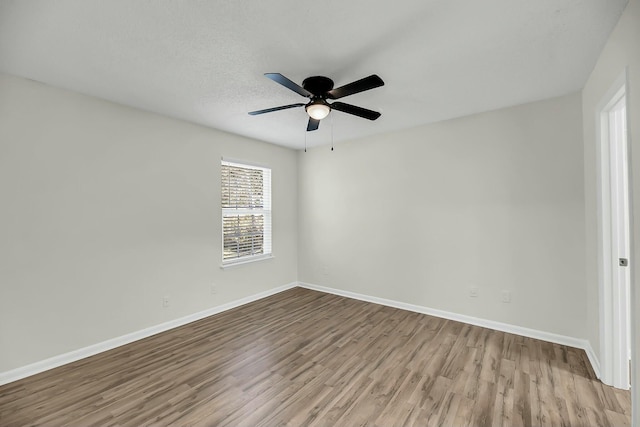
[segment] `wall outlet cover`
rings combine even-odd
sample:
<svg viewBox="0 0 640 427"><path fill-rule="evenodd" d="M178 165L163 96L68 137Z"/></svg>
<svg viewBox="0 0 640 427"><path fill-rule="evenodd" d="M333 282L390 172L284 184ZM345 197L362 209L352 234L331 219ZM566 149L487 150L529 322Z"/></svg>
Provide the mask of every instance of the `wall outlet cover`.
<svg viewBox="0 0 640 427"><path fill-rule="evenodd" d="M502 293L502 302L505 303L510 303L511 301L511 292L508 290L503 290Z"/></svg>

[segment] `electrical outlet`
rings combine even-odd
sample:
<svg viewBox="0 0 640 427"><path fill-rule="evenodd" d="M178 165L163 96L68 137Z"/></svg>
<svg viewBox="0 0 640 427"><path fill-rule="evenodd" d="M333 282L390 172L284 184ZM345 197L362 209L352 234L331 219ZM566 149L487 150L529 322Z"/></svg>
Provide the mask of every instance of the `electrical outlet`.
<svg viewBox="0 0 640 427"><path fill-rule="evenodd" d="M168 308L169 306L169 298L168 296L164 296L162 299L162 304L163 308Z"/></svg>
<svg viewBox="0 0 640 427"><path fill-rule="evenodd" d="M469 288L469 297L475 298L478 297L479 293L479 291L477 287L473 287Z"/></svg>
<svg viewBox="0 0 640 427"><path fill-rule="evenodd" d="M511 301L511 292L508 290L503 290L502 293L502 302L505 303L510 303Z"/></svg>
<svg viewBox="0 0 640 427"><path fill-rule="evenodd" d="M211 294L217 294L218 291L216 285L214 284L212 284L210 290Z"/></svg>

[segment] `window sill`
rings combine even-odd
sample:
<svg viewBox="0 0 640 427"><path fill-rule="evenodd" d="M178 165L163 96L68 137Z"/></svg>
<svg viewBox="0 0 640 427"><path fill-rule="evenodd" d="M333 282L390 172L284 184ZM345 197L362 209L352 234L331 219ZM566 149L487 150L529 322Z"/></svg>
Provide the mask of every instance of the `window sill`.
<svg viewBox="0 0 640 427"><path fill-rule="evenodd" d="M261 261L267 260L275 258L272 254L268 254L270 255L257 256L236 261L229 261L220 265L220 268L224 270L242 265L248 264Z"/></svg>

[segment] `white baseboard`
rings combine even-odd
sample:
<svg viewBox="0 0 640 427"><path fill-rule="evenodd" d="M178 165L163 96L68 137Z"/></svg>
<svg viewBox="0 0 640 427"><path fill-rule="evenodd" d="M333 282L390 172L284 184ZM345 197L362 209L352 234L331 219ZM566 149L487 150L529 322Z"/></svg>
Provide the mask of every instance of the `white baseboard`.
<svg viewBox="0 0 640 427"><path fill-rule="evenodd" d="M576 338L495 321L455 313L397 301L326 287L302 282L298 282L298 286L304 288L337 295L359 300L419 313L461 322L500 331L537 339L581 349L585 351L597 377L600 378L600 368L598 359L589 341L585 339Z"/></svg>
<svg viewBox="0 0 640 427"><path fill-rule="evenodd" d="M144 329L63 354L8 371L0 372L0 386L15 381L88 357L98 354L171 329L223 312L286 290L297 287L295 282L252 295L196 313Z"/></svg>
<svg viewBox="0 0 640 427"><path fill-rule="evenodd" d="M297 282L278 287L224 304L180 318L79 349L8 371L0 373L0 386L15 381L127 344L240 306L298 286L304 288L401 309L425 314L528 337L582 349L585 351L597 377L600 378L600 367L598 358L588 340L580 339L503 323L401 302L312 284L301 282Z"/></svg>
<svg viewBox="0 0 640 427"><path fill-rule="evenodd" d="M586 344L583 348L586 353L589 360L591 364L595 374L598 379L601 379L600 363L598 358L596 354L589 341L585 340Z"/></svg>

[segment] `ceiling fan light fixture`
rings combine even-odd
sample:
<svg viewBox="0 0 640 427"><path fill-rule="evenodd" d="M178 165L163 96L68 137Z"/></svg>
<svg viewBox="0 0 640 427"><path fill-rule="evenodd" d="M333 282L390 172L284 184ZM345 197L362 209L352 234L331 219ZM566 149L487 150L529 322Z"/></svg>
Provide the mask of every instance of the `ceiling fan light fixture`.
<svg viewBox="0 0 640 427"><path fill-rule="evenodd" d="M312 118L316 120L320 120L324 119L328 115L330 111L330 107L325 103L321 101L315 101L306 106L305 109L308 115Z"/></svg>

